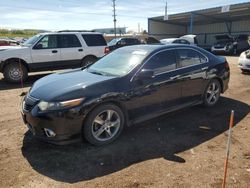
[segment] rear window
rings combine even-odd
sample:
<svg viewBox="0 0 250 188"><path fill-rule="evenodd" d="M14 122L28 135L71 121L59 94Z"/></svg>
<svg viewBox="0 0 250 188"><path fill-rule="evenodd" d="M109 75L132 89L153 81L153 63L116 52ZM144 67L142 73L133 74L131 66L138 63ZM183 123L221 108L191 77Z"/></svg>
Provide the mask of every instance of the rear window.
<svg viewBox="0 0 250 188"><path fill-rule="evenodd" d="M88 46L106 46L107 44L103 36L99 34L83 34L82 36Z"/></svg>

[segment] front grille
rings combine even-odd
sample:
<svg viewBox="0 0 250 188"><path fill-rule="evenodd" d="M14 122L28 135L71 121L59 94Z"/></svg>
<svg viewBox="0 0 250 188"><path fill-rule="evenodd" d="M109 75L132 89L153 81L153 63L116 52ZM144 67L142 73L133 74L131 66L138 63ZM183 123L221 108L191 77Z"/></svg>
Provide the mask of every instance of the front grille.
<svg viewBox="0 0 250 188"><path fill-rule="evenodd" d="M34 106L38 103L39 100L29 95L27 95L24 100L23 103L23 110L28 112L32 110Z"/></svg>

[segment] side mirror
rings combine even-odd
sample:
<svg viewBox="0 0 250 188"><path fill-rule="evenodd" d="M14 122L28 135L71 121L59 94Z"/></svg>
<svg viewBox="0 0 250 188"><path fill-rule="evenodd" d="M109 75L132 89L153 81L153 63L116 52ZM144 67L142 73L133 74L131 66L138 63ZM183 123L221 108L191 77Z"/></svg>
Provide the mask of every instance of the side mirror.
<svg viewBox="0 0 250 188"><path fill-rule="evenodd" d="M138 79L150 79L154 77L154 71L149 69L142 69L138 75L137 76Z"/></svg>
<svg viewBox="0 0 250 188"><path fill-rule="evenodd" d="M44 46L40 43L38 44L33 48L36 49L42 49L43 47Z"/></svg>
<svg viewBox="0 0 250 188"><path fill-rule="evenodd" d="M121 46L121 41L118 41L116 44L116 46Z"/></svg>

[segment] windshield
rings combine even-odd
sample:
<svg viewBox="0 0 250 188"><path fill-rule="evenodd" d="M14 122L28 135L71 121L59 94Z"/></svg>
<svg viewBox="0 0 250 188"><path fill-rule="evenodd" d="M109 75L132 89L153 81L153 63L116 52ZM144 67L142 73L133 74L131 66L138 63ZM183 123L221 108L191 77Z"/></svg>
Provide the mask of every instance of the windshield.
<svg viewBox="0 0 250 188"><path fill-rule="evenodd" d="M124 49L117 50L105 56L87 69L87 71L93 73L93 74L97 74L109 76L123 76L127 74L138 65L143 61L147 54L147 51L142 50L138 50L126 49L122 48Z"/></svg>
<svg viewBox="0 0 250 188"><path fill-rule="evenodd" d="M38 39L41 39L39 38L43 35L36 35L30 38L21 45L26 46L30 46L34 44Z"/></svg>
<svg viewBox="0 0 250 188"><path fill-rule="evenodd" d="M115 45L118 40L121 40L119 39L112 39L108 44L108 46L112 46Z"/></svg>

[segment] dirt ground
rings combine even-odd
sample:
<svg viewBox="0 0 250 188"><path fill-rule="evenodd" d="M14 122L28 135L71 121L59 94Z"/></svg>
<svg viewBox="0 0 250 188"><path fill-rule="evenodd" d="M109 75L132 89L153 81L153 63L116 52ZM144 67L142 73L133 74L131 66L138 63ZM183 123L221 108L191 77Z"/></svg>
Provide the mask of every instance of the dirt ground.
<svg viewBox="0 0 250 188"><path fill-rule="evenodd" d="M12 85L4 82L0 73L0 187L81 187L126 188L157 187L161 188L172 187L195 187L200 188L213 187L221 187L223 172L223 165L226 152L227 132L230 110L235 109L235 125L233 132L227 182L228 187L246 188L250 186L250 94L250 75L242 74L237 65L238 57L227 57L230 64L231 72L230 87L222 97L216 107L211 108L195 107L189 108L176 112L127 128L118 140L111 144L103 147L94 147L87 143L77 143L65 146L56 146L40 142L32 138L21 119L20 112L20 94L22 90L19 85ZM32 75L29 82L25 84L24 91L27 91L34 81L44 75Z"/></svg>

